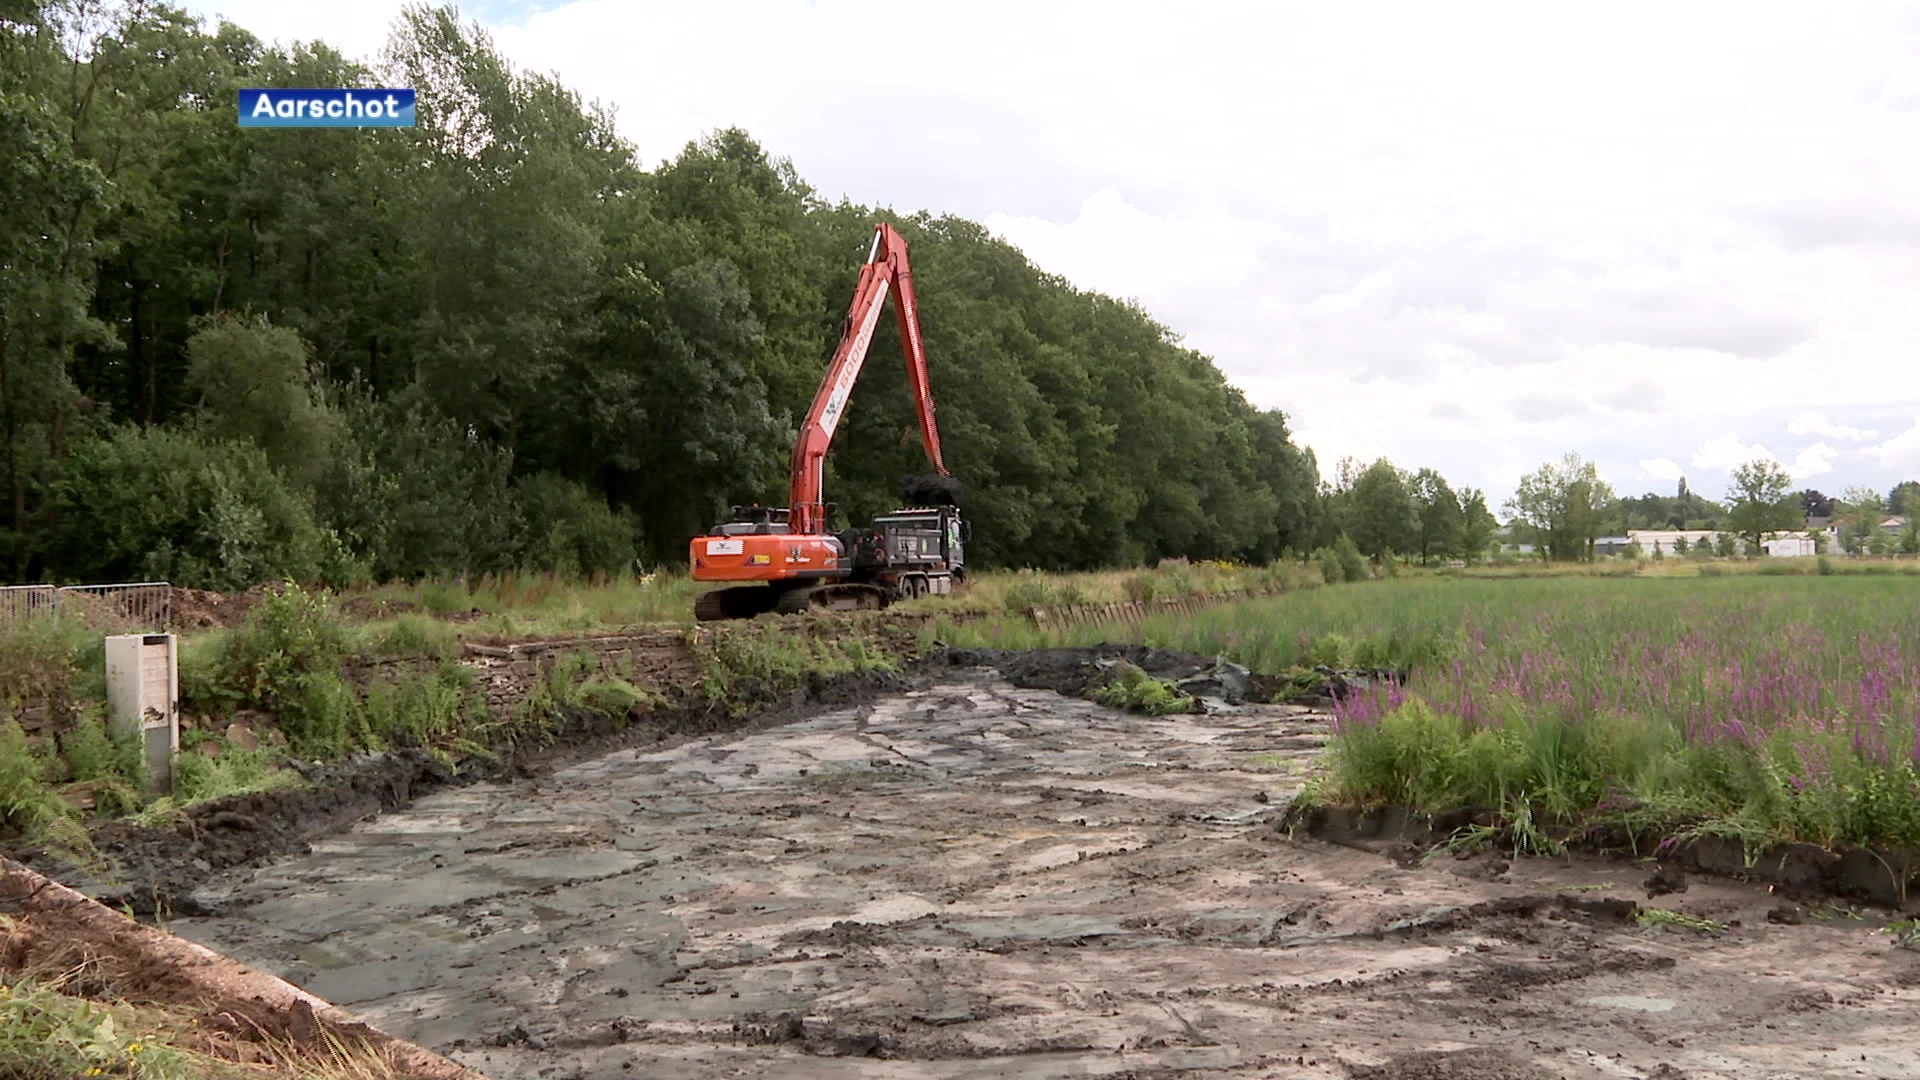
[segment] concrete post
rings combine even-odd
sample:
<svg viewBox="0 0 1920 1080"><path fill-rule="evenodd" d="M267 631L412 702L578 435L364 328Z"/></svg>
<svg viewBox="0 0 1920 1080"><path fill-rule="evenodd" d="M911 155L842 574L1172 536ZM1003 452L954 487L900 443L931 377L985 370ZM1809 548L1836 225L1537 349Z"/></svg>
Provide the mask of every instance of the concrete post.
<svg viewBox="0 0 1920 1080"><path fill-rule="evenodd" d="M149 795L167 795L173 792L173 763L179 749L177 648L173 634L112 635L106 638L107 692L111 728L116 736L136 736L141 740Z"/></svg>

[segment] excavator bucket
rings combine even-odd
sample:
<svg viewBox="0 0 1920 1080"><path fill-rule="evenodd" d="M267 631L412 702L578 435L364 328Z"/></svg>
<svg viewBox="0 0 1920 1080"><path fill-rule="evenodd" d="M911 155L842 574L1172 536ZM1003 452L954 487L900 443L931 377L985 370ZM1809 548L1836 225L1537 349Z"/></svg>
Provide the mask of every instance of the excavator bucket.
<svg viewBox="0 0 1920 1080"><path fill-rule="evenodd" d="M899 493L904 506L922 506L961 505L962 487L959 481L951 476L931 475L908 476L900 482Z"/></svg>

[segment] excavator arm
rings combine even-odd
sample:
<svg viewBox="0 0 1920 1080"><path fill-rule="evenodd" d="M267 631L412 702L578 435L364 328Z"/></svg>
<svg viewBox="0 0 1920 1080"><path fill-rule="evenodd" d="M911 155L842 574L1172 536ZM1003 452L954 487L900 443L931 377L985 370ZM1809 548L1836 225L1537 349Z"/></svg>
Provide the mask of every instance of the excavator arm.
<svg viewBox="0 0 1920 1080"><path fill-rule="evenodd" d="M927 458L941 476L949 475L942 459L906 244L898 232L884 222L877 224L868 262L862 267L847 320L826 375L797 438L790 463L789 525L791 533L809 535L824 533L828 528L823 500L825 456L863 366L889 290L892 294Z"/></svg>

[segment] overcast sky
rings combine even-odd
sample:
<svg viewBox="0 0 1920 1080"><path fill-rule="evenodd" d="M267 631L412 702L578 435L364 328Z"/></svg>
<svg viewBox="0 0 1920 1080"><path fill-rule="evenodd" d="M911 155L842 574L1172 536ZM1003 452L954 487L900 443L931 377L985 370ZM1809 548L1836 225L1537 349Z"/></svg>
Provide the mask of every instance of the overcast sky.
<svg viewBox="0 0 1920 1080"><path fill-rule="evenodd" d="M1427 467L1504 500L1522 473L1571 449L1594 461L1621 492L1671 491L1682 472L1696 491L1719 495L1733 464L1766 453L1827 492L1920 476L1920 3L1843 3L1371 4L1181 3L806 0L490 2L466 5L511 59L616 107L620 130L652 165L711 129L740 125L830 198L973 217L1076 285L1135 299L1221 366L1256 404L1283 408L1328 475L1343 454ZM375 55L399 0L193 0L192 11L224 15L270 40L322 38L353 55Z"/></svg>

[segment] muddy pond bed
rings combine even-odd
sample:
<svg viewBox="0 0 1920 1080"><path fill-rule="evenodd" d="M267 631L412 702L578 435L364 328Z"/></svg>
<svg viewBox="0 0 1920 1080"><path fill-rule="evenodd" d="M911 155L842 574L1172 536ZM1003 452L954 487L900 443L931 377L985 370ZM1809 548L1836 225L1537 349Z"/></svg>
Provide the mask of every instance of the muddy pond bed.
<svg viewBox="0 0 1920 1080"><path fill-rule="evenodd" d="M1910 1037L1920 1020L1920 953L1900 947L1883 917L1810 898L1794 922L1769 921L1782 902L1762 885L1695 873L1679 888L1648 895L1653 864L1595 858L1435 857L1328 843L1279 825L1329 736L1326 712L1214 698L1204 711L1150 716L1104 707L1039 685L1049 674L998 673L963 653L917 669L915 680L726 731L637 740L600 753L433 790L263 867L214 870L186 892L169 929L292 982L384 1030L494 1076L1066 1077L1071 1076L1425 1077L1920 1076Z"/></svg>

